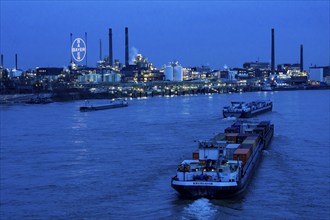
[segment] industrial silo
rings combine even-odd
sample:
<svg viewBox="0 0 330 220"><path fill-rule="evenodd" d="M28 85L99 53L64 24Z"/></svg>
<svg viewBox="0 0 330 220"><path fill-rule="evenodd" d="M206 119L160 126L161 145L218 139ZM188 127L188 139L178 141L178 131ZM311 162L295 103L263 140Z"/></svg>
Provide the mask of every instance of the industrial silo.
<svg viewBox="0 0 330 220"><path fill-rule="evenodd" d="M83 83L87 82L86 81L86 76L84 75L78 75L78 82Z"/></svg>
<svg viewBox="0 0 330 220"><path fill-rule="evenodd" d="M117 73L115 73L114 76L114 82L121 82L121 74Z"/></svg>
<svg viewBox="0 0 330 220"><path fill-rule="evenodd" d="M232 81L236 79L237 71L229 71L228 74L228 79Z"/></svg>
<svg viewBox="0 0 330 220"><path fill-rule="evenodd" d="M173 81L173 69L172 65L167 65L164 70L165 80Z"/></svg>
<svg viewBox="0 0 330 220"><path fill-rule="evenodd" d="M104 74L103 77L103 82L112 82L111 74L107 73L108 74Z"/></svg>
<svg viewBox="0 0 330 220"><path fill-rule="evenodd" d="M182 66L178 65L174 66L174 77L175 81L183 81L183 71Z"/></svg>

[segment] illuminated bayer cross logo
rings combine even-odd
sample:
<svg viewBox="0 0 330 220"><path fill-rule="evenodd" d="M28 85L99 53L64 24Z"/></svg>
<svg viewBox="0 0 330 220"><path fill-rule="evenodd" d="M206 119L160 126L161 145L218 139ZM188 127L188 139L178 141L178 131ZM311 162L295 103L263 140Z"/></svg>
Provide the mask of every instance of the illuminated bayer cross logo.
<svg viewBox="0 0 330 220"><path fill-rule="evenodd" d="M86 52L86 45L82 38L76 38L73 42L71 47L72 57L73 57L75 61L80 62L85 58Z"/></svg>

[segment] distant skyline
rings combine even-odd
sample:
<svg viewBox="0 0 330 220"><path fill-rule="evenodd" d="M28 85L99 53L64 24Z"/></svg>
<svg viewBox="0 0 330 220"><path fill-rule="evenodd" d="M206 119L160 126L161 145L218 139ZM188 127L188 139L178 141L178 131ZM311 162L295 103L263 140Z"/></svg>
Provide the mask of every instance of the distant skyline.
<svg viewBox="0 0 330 220"><path fill-rule="evenodd" d="M102 57L108 56L108 29L112 27L113 39L113 58L124 64L124 30L127 26L129 30L129 48L140 53L158 68L167 63L176 60L185 67L208 65L214 69L222 69L225 65L231 68L236 67L242 67L244 62L270 62L271 56L271 29L275 28L275 64L292 63L300 63L300 45L304 45L304 68L308 69L311 65L324 66L330 65L330 29L329 18L330 5L329 1L157 1L11 1L1 0L0 5L1 9L0 16L1 33L0 44L0 51L4 56L4 66L8 68L15 68L15 54L18 53L18 68L25 69L39 67L61 67L68 66L71 59L70 54L70 33L74 34L72 38L80 37L84 39L86 31L88 35L87 48L88 66L95 67L99 57L99 42L102 38ZM77 64L84 65L85 61Z"/></svg>

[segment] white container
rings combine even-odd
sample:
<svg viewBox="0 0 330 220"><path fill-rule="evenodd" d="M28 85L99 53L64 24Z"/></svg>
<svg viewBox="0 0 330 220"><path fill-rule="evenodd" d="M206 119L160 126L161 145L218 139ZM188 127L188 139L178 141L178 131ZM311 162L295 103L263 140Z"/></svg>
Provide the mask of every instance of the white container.
<svg viewBox="0 0 330 220"><path fill-rule="evenodd" d="M240 145L241 144L228 144L226 147L226 156L227 160L233 160L233 156L234 152Z"/></svg>

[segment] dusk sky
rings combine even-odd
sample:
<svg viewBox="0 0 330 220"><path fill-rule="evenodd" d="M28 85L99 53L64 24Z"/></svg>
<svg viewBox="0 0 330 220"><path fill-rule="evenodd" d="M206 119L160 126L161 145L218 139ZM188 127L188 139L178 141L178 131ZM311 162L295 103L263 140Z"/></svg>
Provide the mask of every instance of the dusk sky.
<svg viewBox="0 0 330 220"><path fill-rule="evenodd" d="M242 67L243 62L258 61L270 62L271 56L271 29L275 28L275 65L286 63L299 63L300 44L304 45L304 68L308 69L311 64L321 66L330 65L329 25L329 1L198 1L60 1L5 1L1 0L1 39L0 50L4 57L4 66L12 69L15 65L15 53L18 53L18 67L22 69L41 67L61 67L68 66L70 59L70 32L74 38L79 37L84 38L85 32L88 32L88 66L94 67L99 59L99 40L102 39L102 56L108 56L108 29L112 27L113 37L113 57L124 63L124 28L129 27L129 48L134 48L158 68L171 61L176 60L185 67L192 66L208 65L214 69L222 69L226 65L230 67ZM85 60L79 64L85 64Z"/></svg>

